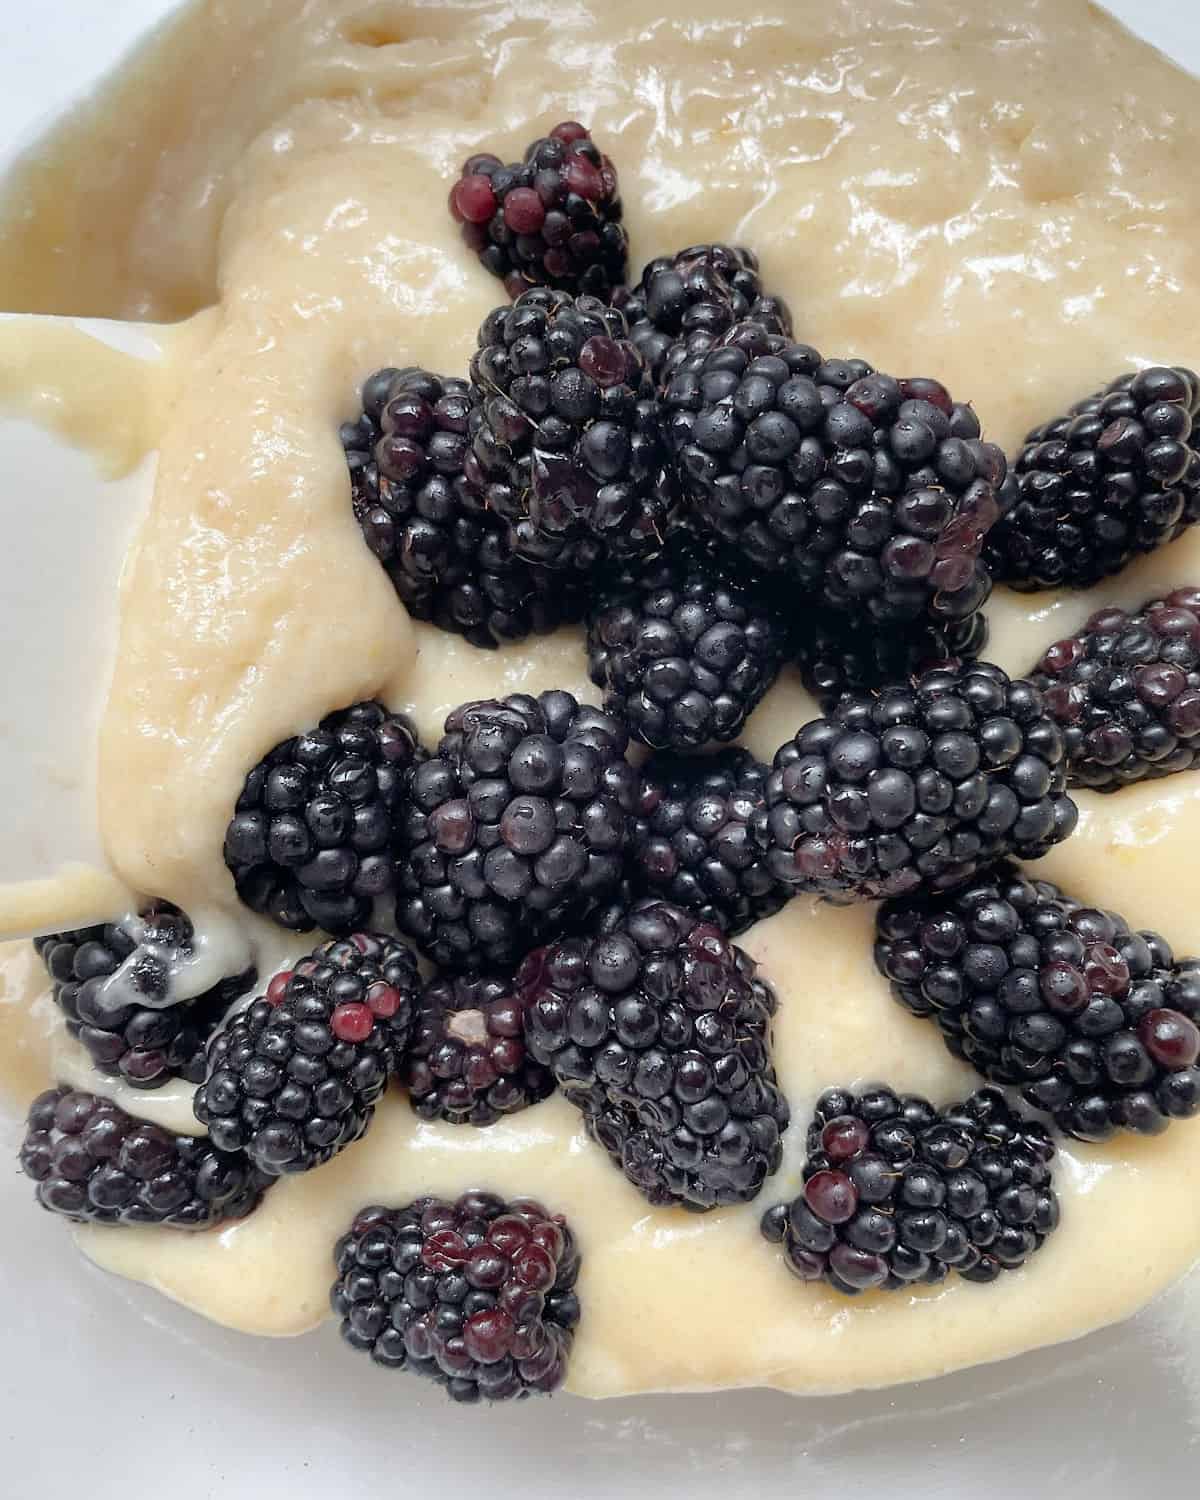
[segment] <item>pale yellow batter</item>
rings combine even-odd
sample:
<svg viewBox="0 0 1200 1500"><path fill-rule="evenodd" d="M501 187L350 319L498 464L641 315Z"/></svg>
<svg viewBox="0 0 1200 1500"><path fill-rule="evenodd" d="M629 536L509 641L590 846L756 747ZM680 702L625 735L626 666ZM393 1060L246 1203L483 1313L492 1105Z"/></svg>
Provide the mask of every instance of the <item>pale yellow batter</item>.
<svg viewBox="0 0 1200 1500"><path fill-rule="evenodd" d="M935 374L977 406L989 436L1011 447L1026 427L1137 362L1200 363L1194 332L1200 274L1194 178L1200 87L1080 0L964 6L957 0L541 0L426 3L211 1L186 17L11 181L0 237L0 307L175 320L152 425L160 456L155 501L125 575L120 654L100 744L101 820L114 873L130 887L198 907L232 908L221 834L246 770L271 746L335 708L374 694L414 713L428 741L448 706L473 696L561 685L591 698L577 632L487 655L409 620L354 526L336 425L354 412L357 382L379 364L412 362L459 374L499 287L462 247L443 201L459 161L483 145L511 155L560 117L588 120L620 167L635 263L701 239L742 239L760 252L767 286L791 300L800 334L829 353L861 355L894 372ZM827 910L801 899L744 938L782 994L775 1057L796 1117L783 1170L754 1205L701 1217L649 1208L582 1133L574 1110L558 1098L485 1131L417 1123L402 1096L388 1097L368 1137L325 1168L279 1184L252 1219L214 1235L88 1228L78 1236L88 1256L233 1326L277 1335L304 1331L325 1316L332 1241L360 1205L476 1186L541 1196L570 1217L584 1249L584 1314L569 1385L584 1395L757 1384L814 1392L917 1378L1078 1334L1131 1312L1200 1255L1200 1124L1060 1155L1063 1226L1026 1268L984 1288L953 1279L938 1289L850 1300L791 1279L756 1230L761 1209L798 1187L805 1119L820 1087L875 1077L946 1101L974 1084L929 1026L904 1015L872 968L870 909ZM1193 854L1200 841L1200 775L1081 800L1081 831L1039 867L1081 896L1163 930L1179 952L1200 951ZM1194 533L1091 596L995 599L992 658L1019 672L1106 598L1131 603L1200 577L1200 535ZM746 741L766 757L814 710L787 676L755 714ZM43 1003L35 1021L7 1029L5 1074L32 1088ZM7 962L5 1004L37 991L26 955ZM186 1097L177 1089L145 1107L186 1126ZM59 1039L57 1069L84 1083L87 1068Z"/></svg>

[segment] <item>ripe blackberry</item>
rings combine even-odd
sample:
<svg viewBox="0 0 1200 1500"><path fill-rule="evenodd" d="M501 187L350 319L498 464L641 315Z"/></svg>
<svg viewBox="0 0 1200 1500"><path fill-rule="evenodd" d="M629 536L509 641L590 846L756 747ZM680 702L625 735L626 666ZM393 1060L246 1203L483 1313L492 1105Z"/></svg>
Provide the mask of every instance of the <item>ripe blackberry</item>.
<svg viewBox="0 0 1200 1500"><path fill-rule="evenodd" d="M657 550L672 525L677 504L675 481L662 444L653 387L621 313L597 299L540 288L524 293L514 304L496 309L483 324L471 368L474 401L470 423L472 445L464 466L467 477L487 506L511 525L517 554L546 567L589 573L603 556L639 557Z"/></svg>
<svg viewBox="0 0 1200 1500"><path fill-rule="evenodd" d="M899 1096L884 1086L873 1086L858 1095L836 1088L821 1095L809 1130L803 1192L791 1202L774 1206L763 1218L761 1231L770 1242L784 1244L786 1265L801 1281L823 1280L847 1296L873 1289L900 1290L917 1283L937 1283L954 1270L969 1281L988 1282L1024 1264L1059 1223L1059 1204L1052 1183L1053 1144L1043 1127L1014 1113L997 1090L983 1090L941 1112L917 1096Z"/></svg>
<svg viewBox="0 0 1200 1500"><path fill-rule="evenodd" d="M696 1211L751 1200L779 1165L789 1111L771 1063L769 1031L776 1000L749 957L713 927L668 902L640 901L601 935L560 941L527 957L517 978L529 1001L525 1034L533 1056L552 1068L562 1091L582 1110L589 1133L653 1205L677 1204Z"/></svg>
<svg viewBox="0 0 1200 1500"><path fill-rule="evenodd" d="M462 705L449 715L437 754L416 769L410 781L411 800L397 855L397 924L442 968L480 972L511 966L534 944L555 935L570 920L581 920L617 888L629 835L629 820L636 794L636 772L625 758L628 736L620 722L558 690L535 697L520 694Z"/></svg>
<svg viewBox="0 0 1200 1500"><path fill-rule="evenodd" d="M589 676L605 693L605 708L626 723L633 737L654 748L696 749L713 740L731 742L741 731L748 716L775 680L785 654L786 632L779 610L760 589L739 578L709 551L682 539L657 560L612 571L597 587L588 618Z"/></svg>
<svg viewBox="0 0 1200 1500"><path fill-rule="evenodd" d="M1020 1088L1024 1100L1052 1115L1061 1130L1085 1140L1104 1140L1120 1128L1151 1134L1165 1129L1171 1118L1188 1117L1200 1111L1200 959L1175 964L1170 947L1157 932L1133 932L1120 915L1084 907L1047 881L1031 881L1012 865L1002 864L956 892L888 903L878 912L875 956L897 999L916 1015L936 1020L948 1048L995 1082Z"/></svg>
<svg viewBox="0 0 1200 1500"><path fill-rule="evenodd" d="M154 901L138 915L116 923L37 937L33 942L53 982L53 998L65 1017L68 1033L82 1043L99 1073L124 1079L132 1088L155 1089L175 1078L198 1084L204 1076L206 1042L236 999L254 985L257 976L253 966L236 975L223 978L193 998L179 992L189 990L187 966L194 957L194 926L183 912L166 901Z"/></svg>
<svg viewBox="0 0 1200 1500"><path fill-rule="evenodd" d="M1030 678L1044 693L1046 708L1062 727L1071 784L1103 791L1193 768L1200 759L1200 589L1187 586L1146 604L1135 615L1111 606L1094 613L1079 634L1051 645Z"/></svg>
<svg viewBox="0 0 1200 1500"><path fill-rule="evenodd" d="M1153 367L1115 380L1056 419L1030 431L1014 468L1017 501L989 534L984 558L995 579L1025 591L1065 586L1083 588L1121 570L1132 557L1152 551L1179 536L1200 517L1200 447L1191 431L1200 400L1200 378L1185 368Z"/></svg>
<svg viewBox="0 0 1200 1500"><path fill-rule="evenodd" d="M693 758L657 755L642 767L640 793L627 867L633 897L653 896L684 908L701 922L714 925L731 937L782 908L792 891L771 876L749 829L755 813L762 808L768 769L743 749L736 748L711 757Z"/></svg>
<svg viewBox="0 0 1200 1500"><path fill-rule="evenodd" d="M805 615L794 622L792 635L794 658L804 685L826 713L833 708L844 693L873 693L890 686L907 682L930 668L953 659L967 661L976 659L988 641L988 618L980 611L961 620L926 621L888 628L886 632L831 613L816 612Z"/></svg>
<svg viewBox="0 0 1200 1500"><path fill-rule="evenodd" d="M731 328L711 351L684 361L665 386L665 431L691 502L702 523L764 573L786 573L814 603L887 624L923 618L961 619L982 607L991 585L978 557L984 537L996 518L1007 465L999 448L980 440L980 423L970 407L953 401L943 386L930 379L893 379L860 360L827 360L808 346L771 337L751 324Z"/></svg>
<svg viewBox="0 0 1200 1500"><path fill-rule="evenodd" d="M234 1017L210 1044L206 1078L194 1097L195 1114L221 1150L242 1150L268 1175L305 1171L321 1164L365 1133L391 1073L399 1066L410 1037L421 984L414 956L404 944L376 934L357 933L349 938L328 942L270 981L264 996Z"/></svg>
<svg viewBox="0 0 1200 1500"><path fill-rule="evenodd" d="M553 1073L530 1057L524 1041L525 1003L511 978L496 976L441 976L429 981L421 995L412 1042L399 1075L409 1092L414 1110L420 1117L444 1119L451 1123L485 1126L547 1098L554 1088Z"/></svg>
<svg viewBox="0 0 1200 1500"><path fill-rule="evenodd" d="M464 241L515 300L529 285L543 285L604 298L626 281L628 248L616 170L610 159L599 151L586 126L567 120L527 146L522 163L505 164L492 153L478 153L467 160L449 198L450 213L461 224Z"/></svg>
<svg viewBox="0 0 1200 1500"><path fill-rule="evenodd" d="M303 932L319 926L333 933L345 933L372 921L375 902L393 890L390 844L402 805L407 772L423 755L410 721L375 702L363 702L325 717L318 728L278 744L248 775L225 835L224 856L244 904L287 928Z"/></svg>
<svg viewBox="0 0 1200 1500"><path fill-rule="evenodd" d="M80 1223L164 1225L177 1228L202 1228L250 1214L270 1181L242 1153L221 1151L208 1138L174 1135L159 1126L132 1117L105 1098L59 1086L33 1100L19 1157L21 1168L37 1185L37 1198L44 1208Z"/></svg>
<svg viewBox="0 0 1200 1500"><path fill-rule="evenodd" d="M581 1307L574 1288L580 1267L580 1253L567 1221L529 1198L507 1202L487 1192L472 1191L450 1203L428 1196L396 1210L376 1206L362 1210L334 1249L337 1278L331 1290L331 1304L346 1341L385 1368L405 1370L436 1382L456 1402L498 1401L554 1392L564 1381Z"/></svg>
<svg viewBox="0 0 1200 1500"><path fill-rule="evenodd" d="M1066 772L1061 731L1045 711L1040 692L1026 680L1011 680L995 665L979 662L938 668L874 695L845 694L828 716L809 723L778 750L766 788L766 809L755 815L754 830L772 874L783 883L842 902L900 894L920 884L939 890L965 881L978 868L1009 852L1024 860L1040 857L1074 830L1078 810L1064 791Z"/></svg>
<svg viewBox="0 0 1200 1500"><path fill-rule="evenodd" d="M439 377L415 368L378 370L363 384L363 413L339 432L350 472L353 510L368 546L384 567L407 611L484 649L550 630L580 617L583 602L579 591L563 587L563 579L515 556L508 525L490 511L463 476L470 398L467 382Z"/></svg>

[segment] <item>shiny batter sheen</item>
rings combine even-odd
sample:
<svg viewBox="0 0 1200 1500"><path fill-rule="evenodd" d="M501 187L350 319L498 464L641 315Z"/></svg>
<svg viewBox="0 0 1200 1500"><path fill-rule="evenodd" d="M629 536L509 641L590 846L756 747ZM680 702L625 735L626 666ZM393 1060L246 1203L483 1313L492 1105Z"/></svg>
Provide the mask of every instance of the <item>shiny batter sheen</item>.
<svg viewBox="0 0 1200 1500"><path fill-rule="evenodd" d="M219 846L245 770L269 748L334 709L372 694L413 713L430 743L448 706L472 696L558 686L592 697L577 631L488 654L410 621L356 531L336 432L364 375L385 362L463 372L481 319L503 294L460 243L443 201L460 159L484 146L509 154L564 116L587 120L620 167L635 262L704 238L740 239L760 252L767 287L792 301L799 334L831 355L858 354L897 374L934 374L976 405L989 436L1005 444L1121 370L1145 362L1200 363L1194 329L1200 266L1194 189L1199 86L1079 0L964 6L956 0L577 0L464 0L418 5L312 0L283 14L266 0L193 10L12 180L0 242L0 305L26 310L191 320L174 338L157 419L158 490L123 584L120 655L100 743L102 822L114 872L127 886L196 907L233 902ZM762 1208L798 1187L805 1121L819 1088L877 1077L945 1103L978 1081L946 1053L935 1031L893 1005L871 963L872 910L826 910L803 898L743 938L781 993L774 1053L796 1117L783 1169L753 1205L700 1217L646 1207L557 1098L485 1131L417 1122L402 1095L388 1096L368 1137L325 1168L280 1183L248 1222L213 1234L87 1228L78 1235L87 1255L227 1324L267 1334L297 1334L326 1316L331 1244L357 1207L476 1186L539 1196L571 1218L584 1250L584 1309L569 1385L583 1395L760 1384L809 1393L915 1379L1079 1334L1133 1311L1200 1254L1200 1124L1174 1124L1164 1137L1061 1151L1062 1227L1027 1267L987 1287L964 1283L854 1300L791 1279L756 1229ZM1162 930L1180 952L1200 950L1193 858L1200 836L1200 775L1081 799L1081 831L1039 867L1074 892ZM1086 596L996 596L991 656L1018 672L1104 600L1132 603L1200 577L1200 533ZM787 673L752 719L746 741L767 757L813 710ZM41 1001L3 1065L30 1092L46 1007ZM27 956L10 957L0 1002L18 1007L38 989ZM187 1126L186 1090L144 1106ZM59 1040L57 1067L85 1082L87 1066Z"/></svg>

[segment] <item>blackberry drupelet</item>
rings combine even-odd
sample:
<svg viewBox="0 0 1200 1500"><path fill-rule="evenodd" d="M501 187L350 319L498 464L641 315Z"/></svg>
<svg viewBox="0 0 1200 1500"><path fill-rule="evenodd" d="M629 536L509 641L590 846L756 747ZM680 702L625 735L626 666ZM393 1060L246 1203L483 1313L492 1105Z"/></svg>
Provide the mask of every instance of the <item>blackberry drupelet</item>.
<svg viewBox="0 0 1200 1500"><path fill-rule="evenodd" d="M206 1042L235 1000L253 986L257 976L253 967L225 978L193 998L178 997L179 973L193 955L194 928L184 913L166 901L154 901L137 916L117 923L37 937L33 942L53 982L53 999L64 1015L69 1034L81 1042L98 1072L122 1079L135 1089L155 1089L175 1078L198 1084L204 1076Z"/></svg>
<svg viewBox="0 0 1200 1500"><path fill-rule="evenodd" d="M1156 932L1132 931L1120 915L1084 907L1047 881L1031 881L1012 865L1002 864L953 894L887 903L877 917L876 963L890 980L896 998L914 1014L935 1020L949 1049L996 1083L1018 1087L1026 1101L1052 1115L1060 1130L1086 1140L1105 1140L1120 1128L1151 1134L1200 1110L1200 959L1175 964L1170 946Z"/></svg>
<svg viewBox="0 0 1200 1500"><path fill-rule="evenodd" d="M804 614L793 626L793 653L802 681L826 713L834 707L844 692L869 693L910 680L929 668L951 659L974 660L985 647L988 636L987 618L981 611L958 620L916 622L882 631L829 612Z"/></svg>
<svg viewBox="0 0 1200 1500"><path fill-rule="evenodd" d="M605 708L627 724L633 737L654 748L697 749L712 740L727 742L737 738L748 716L775 680L785 654L787 634L780 610L762 590L720 563L714 553L682 537L655 561L614 570L598 584L588 617L588 659L590 679L605 691Z"/></svg>
<svg viewBox="0 0 1200 1500"><path fill-rule="evenodd" d="M1071 784L1103 791L1193 768L1200 759L1200 589L1187 586L1146 604L1133 615L1112 606L1094 613L1079 634L1052 645L1030 677L1044 693L1046 708L1062 727Z"/></svg>
<svg viewBox="0 0 1200 1500"><path fill-rule="evenodd" d="M597 299L540 288L524 293L513 305L496 309L483 324L471 368L473 396L466 475L487 507L511 525L517 554L539 565L588 574L604 556L635 557L656 552L674 523L678 504L675 479L662 443L655 392L640 355L629 339L624 315Z"/></svg>
<svg viewBox="0 0 1200 1500"><path fill-rule="evenodd" d="M626 871L633 897L655 896L683 908L704 923L713 924L732 937L782 908L793 891L770 875L749 828L755 813L762 808L768 769L744 749L736 748L711 757L693 758L655 755L642 767L640 796Z"/></svg>
<svg viewBox="0 0 1200 1500"><path fill-rule="evenodd" d="M532 1054L552 1068L562 1091L582 1110L588 1131L653 1205L675 1204L697 1211L751 1200L781 1163L781 1136L789 1121L788 1104L776 1084L768 1040L775 995L757 976L754 961L713 927L670 903L646 899L598 936L563 940L528 956L517 977L530 1001L525 1034Z"/></svg>
<svg viewBox="0 0 1200 1500"><path fill-rule="evenodd" d="M368 546L381 563L410 614L486 648L548 631L580 617L583 597L558 576L516 557L508 525L488 509L463 474L470 403L468 383L432 375L424 370L384 368L367 379L362 390L363 410L358 420L344 425L340 434L350 472L353 510Z"/></svg>
<svg viewBox="0 0 1200 1500"><path fill-rule="evenodd" d="M323 1163L365 1133L391 1073L400 1066L411 1034L421 984L414 955L403 943L376 934L360 933L321 945L292 968L274 976L262 997L231 1019L210 1044L206 1078L194 1097L195 1114L220 1149L242 1150L268 1175L305 1171Z"/></svg>
<svg viewBox="0 0 1200 1500"><path fill-rule="evenodd" d="M438 1383L455 1402L498 1401L552 1393L564 1381L581 1306L575 1288L581 1257L568 1223L531 1199L504 1200L476 1190L450 1203L427 1196L397 1210L376 1206L362 1210L334 1250L337 1278L331 1289L331 1304L346 1341L385 1368L405 1370Z"/></svg>
<svg viewBox="0 0 1200 1500"><path fill-rule="evenodd" d="M1062 733L1046 712L1040 692L1026 680L1011 680L995 665L979 662L931 669L907 685L890 687L873 696L846 694L828 716L809 723L777 752L766 788L766 808L754 817L754 831L772 874L783 883L840 902L897 895L922 884L938 890L964 882L982 866L1009 852L1024 860L1040 857L1074 830L1078 810L1064 790L1066 774Z"/></svg>
<svg viewBox="0 0 1200 1500"><path fill-rule="evenodd" d="M1057 1226L1060 1208L1052 1183L1053 1144L1043 1127L1012 1112L999 1092L985 1089L940 1112L923 1099L875 1085L857 1095L836 1088L821 1095L809 1130L803 1192L791 1202L773 1206L762 1219L762 1233L771 1242L784 1244L786 1266L802 1281L822 1280L846 1295L940 1282L953 1270L969 1281L988 1282L1024 1264Z"/></svg>
<svg viewBox="0 0 1200 1500"><path fill-rule="evenodd" d="M702 524L763 572L786 574L813 603L888 624L932 617L958 620L978 610L987 598L991 581L978 558L984 537L1000 511L1006 464L1001 450L980 440L980 423L969 406L954 402L944 387L931 379L893 379L858 359L826 360L815 350L741 323L729 331L710 352L685 360L666 384L664 427L689 499Z"/></svg>
<svg viewBox="0 0 1200 1500"><path fill-rule="evenodd" d="M628 248L616 169L610 159L599 151L586 126L567 120L528 146L522 162L505 164L492 153L478 153L467 160L449 198L450 213L462 226L463 238L487 269L502 281L515 300L529 285L547 285L576 294L584 293L606 298L626 281Z"/></svg>
<svg viewBox="0 0 1200 1500"><path fill-rule="evenodd" d="M511 977L441 975L430 981L422 992L412 1041L399 1076L408 1089L415 1112L422 1117L443 1119L454 1124L488 1125L548 1097L555 1087L552 1072L529 1056L523 1035L526 1004Z"/></svg>
<svg viewBox="0 0 1200 1500"><path fill-rule="evenodd" d="M638 778L625 756L629 736L618 720L558 690L532 697L524 694L462 705L449 715L437 754L418 767L411 778L411 804L401 829L397 857L397 925L443 969L478 972L505 969L536 944L556 935L570 921L582 921L616 890L628 841Z"/></svg>
<svg viewBox="0 0 1200 1500"><path fill-rule="evenodd" d="M80 1223L163 1225L178 1228L203 1228L250 1214L270 1181L242 1153L221 1151L208 1138L174 1135L157 1125L130 1116L107 1099L59 1086L40 1095L31 1105L19 1158L24 1173L37 1183L37 1198L44 1208Z"/></svg>
<svg viewBox="0 0 1200 1500"><path fill-rule="evenodd" d="M1016 501L988 536L984 557L995 579L1018 589L1033 590L1066 586L1083 588L1122 569L1133 557L1162 547L1200 519L1200 449L1192 430L1200 398L1200 379L1191 370L1155 367L1121 376L1056 419L1030 431L1014 468Z"/></svg>
<svg viewBox="0 0 1200 1500"><path fill-rule="evenodd" d="M244 904L289 929L305 932L318 925L333 933L345 933L370 923L376 902L394 890L390 844L404 803L407 772L424 755L410 721L369 700L327 716L317 728L280 743L249 773L225 836L224 857Z"/></svg>

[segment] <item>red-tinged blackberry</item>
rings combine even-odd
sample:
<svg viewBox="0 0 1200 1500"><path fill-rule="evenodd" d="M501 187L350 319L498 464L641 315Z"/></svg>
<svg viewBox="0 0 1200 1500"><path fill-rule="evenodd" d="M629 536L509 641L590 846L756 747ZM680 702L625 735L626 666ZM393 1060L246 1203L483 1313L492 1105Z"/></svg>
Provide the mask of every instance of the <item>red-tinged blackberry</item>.
<svg viewBox="0 0 1200 1500"><path fill-rule="evenodd" d="M749 829L755 813L763 807L768 769L744 749L736 748L711 757L653 756L642 768L638 809L627 864L628 879L633 897L657 897L684 908L703 923L713 924L732 937L782 908L793 891L771 876Z"/></svg>
<svg viewBox="0 0 1200 1500"><path fill-rule="evenodd" d="M1132 931L1121 916L1082 906L1048 881L1031 881L1012 865L1002 864L955 892L887 903L877 915L876 961L898 1000L916 1015L936 1020L948 1047L994 1082L1019 1088L1026 1101L1052 1115L1062 1131L1086 1140L1104 1140L1120 1128L1157 1134L1174 1118L1188 1117L1200 1111L1200 959L1175 963L1170 946L1157 932Z"/></svg>
<svg viewBox="0 0 1200 1500"><path fill-rule="evenodd" d="M452 1203L428 1196L397 1210L374 1205L361 1211L334 1248L337 1277L331 1289L331 1304L346 1341L385 1368L403 1370L436 1382L457 1402L498 1401L553 1393L564 1381L581 1307L575 1287L582 1258L566 1219L530 1199L503 1200L488 1192L470 1191Z"/></svg>
<svg viewBox="0 0 1200 1500"><path fill-rule="evenodd" d="M224 856L243 903L287 928L304 932L318 926L339 935L371 923L376 901L388 897L394 888L390 844L403 806L407 773L423 754L410 721L375 702L363 702L325 717L319 727L278 744L248 775L225 835Z"/></svg>
<svg viewBox="0 0 1200 1500"><path fill-rule="evenodd" d="M525 1002L510 977L442 975L430 981L422 992L412 1040L399 1076L408 1089L415 1113L424 1118L440 1118L454 1124L488 1125L548 1097L555 1087L552 1072L529 1056L524 1039Z"/></svg>
<svg viewBox="0 0 1200 1500"><path fill-rule="evenodd" d="M532 1054L552 1068L562 1091L581 1109L589 1132L652 1205L676 1204L697 1211L751 1200L778 1166L790 1111L777 1085L770 1052L770 1024L775 1005L773 991L757 976L754 961L713 926L666 902L645 899L597 936L563 940L528 956L517 975L529 1000L525 1034Z"/></svg>
<svg viewBox="0 0 1200 1500"><path fill-rule="evenodd" d="M600 152L585 125L567 120L528 146L522 162L507 164L491 153L478 153L467 160L449 198L450 214L462 225L463 239L515 299L532 284L606 298L626 281L628 248L616 169L608 156Z"/></svg>
<svg viewBox="0 0 1200 1500"><path fill-rule="evenodd" d="M253 967L223 978L196 995L179 993L189 990L187 968L195 959L193 924L182 911L163 900L149 903L140 914L117 923L37 937L33 942L53 982L53 998L65 1017L68 1033L82 1043L99 1072L124 1079L133 1088L154 1090L176 1077L198 1084L204 1076L206 1043L235 1000L253 986L257 976Z"/></svg>
<svg viewBox="0 0 1200 1500"><path fill-rule="evenodd" d="M988 641L988 622L982 611L958 620L926 621L894 626L884 631L870 624L863 625L831 612L813 612L800 616L792 626L793 656L804 684L825 712L831 709L845 692L870 693L908 680L949 659L972 660L978 657Z"/></svg>
<svg viewBox="0 0 1200 1500"><path fill-rule="evenodd" d="M1030 676L1043 693L1047 710L1062 727L1071 784L1104 791L1190 769L1200 761L1200 588L1186 587L1151 601L1133 615L1112 606L1092 615L1078 635L1054 643Z"/></svg>
<svg viewBox="0 0 1200 1500"><path fill-rule="evenodd" d="M692 506L703 525L763 572L788 576L813 603L888 624L924 618L960 619L980 609L991 587L979 557L984 537L999 513L1006 462L999 448L981 441L979 418L932 379L893 379L858 359L825 359L809 346L773 337L749 323L732 328L710 352L685 360L666 384L664 428Z"/></svg>
<svg viewBox="0 0 1200 1500"><path fill-rule="evenodd" d="M105 1098L59 1086L40 1095L31 1105L19 1158L24 1173L37 1183L37 1198L44 1208L75 1221L114 1225L145 1224L197 1229L246 1216L255 1208L270 1181L242 1153L221 1151L208 1138L174 1135L155 1124L134 1118Z"/></svg>
<svg viewBox="0 0 1200 1500"><path fill-rule="evenodd" d="M1200 449L1192 430L1200 399L1200 378L1185 368L1154 367L1119 377L1054 420L1032 430L1014 467L1016 501L988 535L984 558L996 581L1024 590L1088 586L1124 567L1131 559L1170 542L1200 518Z"/></svg>
<svg viewBox="0 0 1200 1500"><path fill-rule="evenodd" d="M210 1043L206 1078L194 1097L195 1115L221 1150L242 1150L268 1175L305 1171L321 1164L365 1133L391 1073L401 1065L411 1034L421 984L415 958L405 944L377 934L359 933L320 946L290 969L274 976L262 997L232 1018Z"/></svg>
<svg viewBox="0 0 1200 1500"><path fill-rule="evenodd" d="M897 895L921 885L940 890L964 882L979 868L1008 853L1025 860L1040 857L1074 830L1078 811L1065 791L1066 771L1062 733L1045 709L1041 694L1029 681L1011 680L995 665L978 662L940 667L874 695L844 694L828 716L809 723L778 751L766 787L766 809L755 815L753 826L768 868L780 882L840 902Z"/></svg>
<svg viewBox="0 0 1200 1500"><path fill-rule="evenodd" d="M889 1291L942 1280L953 1270L969 1281L988 1282L1025 1264L1059 1223L1059 1205L1052 1181L1053 1143L1043 1127L1012 1112L999 1091L983 1090L940 1112L923 1098L899 1095L878 1084L856 1094L836 1088L821 1095L809 1130L803 1192L791 1202L773 1206L761 1221L767 1240L784 1245L786 1267L802 1281L824 1281L847 1296L874 1289Z"/></svg>
<svg viewBox="0 0 1200 1500"><path fill-rule="evenodd" d="M612 570L597 586L588 617L589 676L605 693L605 708L627 724L633 737L654 748L696 749L713 740L727 742L737 737L750 713L775 680L785 654L787 635L780 610L762 590L721 564L711 551L682 538L651 562Z"/></svg>
<svg viewBox="0 0 1200 1500"><path fill-rule="evenodd" d="M506 969L538 942L543 942L596 909L619 885L636 793L636 772L625 757L628 735L620 721L558 690L532 697L524 694L464 704L449 714L437 753L414 771L397 853L397 925L443 969L480 972Z"/></svg>
<svg viewBox="0 0 1200 1500"><path fill-rule="evenodd" d="M675 480L662 443L654 391L640 354L629 340L625 316L598 299L539 288L523 294L514 304L496 309L483 324L471 368L474 401L470 420L471 448L464 471L487 507L511 525L517 554L539 565L588 574L604 556L635 557L656 552L674 523L678 503Z"/></svg>

